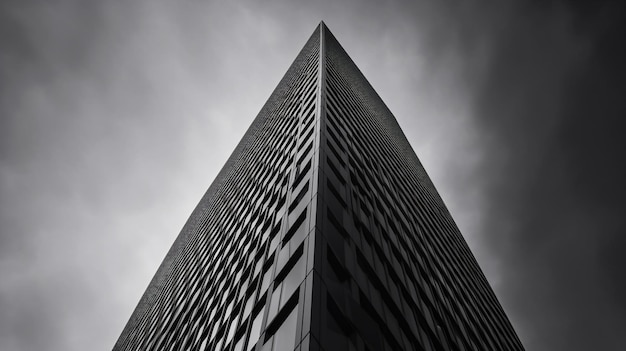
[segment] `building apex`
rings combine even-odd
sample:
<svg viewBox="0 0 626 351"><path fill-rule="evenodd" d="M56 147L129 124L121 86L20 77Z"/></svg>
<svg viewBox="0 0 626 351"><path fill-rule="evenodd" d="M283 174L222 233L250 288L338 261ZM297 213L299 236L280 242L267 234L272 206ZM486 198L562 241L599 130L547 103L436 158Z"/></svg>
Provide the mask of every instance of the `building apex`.
<svg viewBox="0 0 626 351"><path fill-rule="evenodd" d="M328 27L322 19L317 27L322 29L323 30L329 31Z"/></svg>

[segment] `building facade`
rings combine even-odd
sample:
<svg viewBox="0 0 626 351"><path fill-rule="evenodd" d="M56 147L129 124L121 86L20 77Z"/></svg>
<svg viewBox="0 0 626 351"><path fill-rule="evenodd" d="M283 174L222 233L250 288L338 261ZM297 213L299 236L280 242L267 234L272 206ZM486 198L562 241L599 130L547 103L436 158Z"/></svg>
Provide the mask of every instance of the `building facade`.
<svg viewBox="0 0 626 351"><path fill-rule="evenodd" d="M324 24L320 23L192 214L164 260L113 349L117 350L226 350L230 351L311 350L524 350L520 342L477 263L441 199L390 111Z"/></svg>

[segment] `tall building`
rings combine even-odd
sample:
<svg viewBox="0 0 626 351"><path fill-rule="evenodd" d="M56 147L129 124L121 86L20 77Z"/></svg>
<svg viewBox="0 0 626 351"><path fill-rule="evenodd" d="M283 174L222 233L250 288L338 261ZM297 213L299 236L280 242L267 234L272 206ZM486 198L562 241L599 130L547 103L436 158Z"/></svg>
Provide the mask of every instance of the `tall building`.
<svg viewBox="0 0 626 351"><path fill-rule="evenodd" d="M192 214L164 260L115 345L114 350L227 350L231 351L310 350L524 350L520 342L452 218L390 111L324 24L320 23Z"/></svg>

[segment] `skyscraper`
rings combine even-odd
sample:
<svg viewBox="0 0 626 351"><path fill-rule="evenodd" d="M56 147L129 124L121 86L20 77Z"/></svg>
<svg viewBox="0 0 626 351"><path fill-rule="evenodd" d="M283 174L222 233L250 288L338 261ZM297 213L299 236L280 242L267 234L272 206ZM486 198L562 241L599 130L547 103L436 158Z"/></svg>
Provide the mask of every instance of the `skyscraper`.
<svg viewBox="0 0 626 351"><path fill-rule="evenodd" d="M192 214L158 270L116 344L113 350L288 350L524 350L489 285L441 199L390 111L324 24L320 23Z"/></svg>

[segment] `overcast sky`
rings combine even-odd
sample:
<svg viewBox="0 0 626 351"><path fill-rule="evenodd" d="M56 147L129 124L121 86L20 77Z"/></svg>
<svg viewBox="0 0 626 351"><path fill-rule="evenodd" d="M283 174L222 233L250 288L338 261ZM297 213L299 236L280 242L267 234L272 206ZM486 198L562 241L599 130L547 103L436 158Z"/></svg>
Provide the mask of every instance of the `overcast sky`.
<svg viewBox="0 0 626 351"><path fill-rule="evenodd" d="M0 351L49 351L110 350L179 230L319 21L323 19L397 118L472 249L527 350L623 350L626 343L626 156L626 88L624 30L626 14L621 1L582 6L582 2L546 1L364 1L170 1L0 1Z"/></svg>

